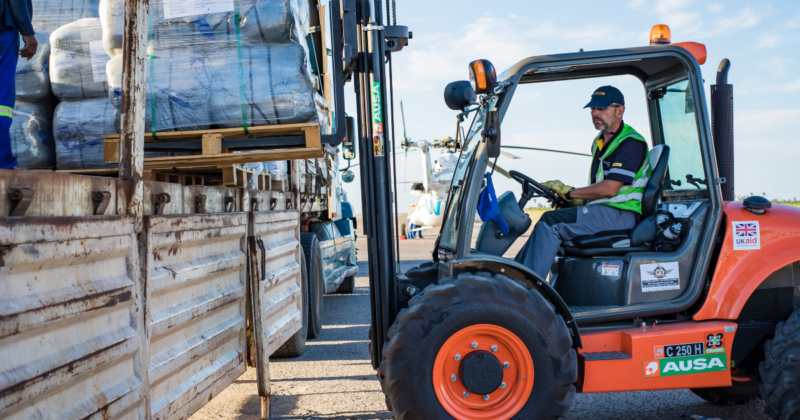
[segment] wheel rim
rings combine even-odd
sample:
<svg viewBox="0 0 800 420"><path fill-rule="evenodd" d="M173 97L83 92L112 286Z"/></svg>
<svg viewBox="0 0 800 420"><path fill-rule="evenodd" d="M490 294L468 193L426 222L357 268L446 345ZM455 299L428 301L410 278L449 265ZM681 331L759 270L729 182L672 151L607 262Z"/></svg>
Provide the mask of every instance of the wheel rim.
<svg viewBox="0 0 800 420"><path fill-rule="evenodd" d="M436 395L443 408L453 417L464 420L507 419L518 413L526 403L532 391L534 380L534 367L531 355L521 339L509 330L495 325L480 324L464 328L452 335L439 350L433 368L433 382ZM501 363L508 362L508 368L504 368L502 381L505 387L501 387L488 394L488 400L482 395L474 395L465 387L459 375L461 361L469 354L478 351L490 351Z"/></svg>

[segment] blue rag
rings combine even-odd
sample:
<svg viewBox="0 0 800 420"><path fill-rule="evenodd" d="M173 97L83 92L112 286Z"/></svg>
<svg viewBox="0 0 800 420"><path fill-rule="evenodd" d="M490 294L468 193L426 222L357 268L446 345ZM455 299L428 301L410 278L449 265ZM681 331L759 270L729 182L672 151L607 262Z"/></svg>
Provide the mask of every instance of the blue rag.
<svg viewBox="0 0 800 420"><path fill-rule="evenodd" d="M495 222L503 233L506 236L509 232L509 228L501 214L492 181L491 174L487 172L485 176L487 182L485 187L480 194L477 209L480 218L485 222L491 220Z"/></svg>

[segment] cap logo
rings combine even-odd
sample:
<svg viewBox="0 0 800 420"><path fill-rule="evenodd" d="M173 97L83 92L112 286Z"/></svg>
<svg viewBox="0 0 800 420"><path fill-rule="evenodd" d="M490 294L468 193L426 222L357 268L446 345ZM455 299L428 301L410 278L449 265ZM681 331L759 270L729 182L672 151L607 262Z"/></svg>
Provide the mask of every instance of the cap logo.
<svg viewBox="0 0 800 420"><path fill-rule="evenodd" d="M595 92L595 95L605 95L605 92Z"/></svg>

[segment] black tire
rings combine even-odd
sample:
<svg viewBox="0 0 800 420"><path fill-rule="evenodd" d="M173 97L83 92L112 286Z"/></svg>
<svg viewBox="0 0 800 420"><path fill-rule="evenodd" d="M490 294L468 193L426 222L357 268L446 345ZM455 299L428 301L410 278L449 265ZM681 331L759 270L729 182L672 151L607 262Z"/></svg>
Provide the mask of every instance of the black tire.
<svg viewBox="0 0 800 420"><path fill-rule="evenodd" d="M433 387L433 365L439 350L450 336L466 327L479 324L493 324L509 330L521 340L532 357L535 371L534 385L527 402L513 417L521 419L559 419L568 415L576 391L573 384L577 381L577 357L569 331L562 317L556 315L553 306L534 290L527 290L520 284L503 275L491 275L487 273L469 274L463 273L455 277L442 280L439 285L431 285L409 302L409 308L401 310L389 333L389 342L385 343L381 368L384 390L394 411L394 418L399 420L418 419L448 419L453 418L439 402Z"/></svg>
<svg viewBox="0 0 800 420"><path fill-rule="evenodd" d="M748 382L739 382L733 381L732 386L728 387L705 388L691 389L694 394L707 401L717 405L737 405L749 403L759 397L759 388L760 382L756 380L752 380Z"/></svg>
<svg viewBox="0 0 800 420"><path fill-rule="evenodd" d="M320 333L322 329L323 297L325 292L323 264L322 255L319 241L316 235L312 233L301 233L301 244L305 257L307 267L309 299L309 303L307 337L312 339L317 337Z"/></svg>
<svg viewBox="0 0 800 420"><path fill-rule="evenodd" d="M352 294L354 290L355 284L355 275L349 276L344 279L337 289L335 293L344 294Z"/></svg>
<svg viewBox="0 0 800 420"><path fill-rule="evenodd" d="M301 296L302 306L301 313L303 318L301 322L302 328L297 332L285 343L273 353L272 357L282 358L299 357L305 349L308 326L307 320L308 314L308 279L305 258L302 252L300 256L301 260L300 266L301 276Z"/></svg>
<svg viewBox="0 0 800 420"><path fill-rule="evenodd" d="M392 406L390 401L386 393L383 378L382 367L383 369L383 362L380 367L376 372L376 376L378 380L384 394L387 411L393 411ZM371 360L374 354L374 343L372 340L372 326L370 326L368 334L368 338L370 341L368 346L368 350Z"/></svg>
<svg viewBox="0 0 800 420"><path fill-rule="evenodd" d="M760 394L767 406L767 412L772 418L781 420L800 419L800 390L797 385L800 381L800 310L795 310L787 321L778 323L776 327L774 338L765 342L765 360L758 366L762 381L760 388Z"/></svg>

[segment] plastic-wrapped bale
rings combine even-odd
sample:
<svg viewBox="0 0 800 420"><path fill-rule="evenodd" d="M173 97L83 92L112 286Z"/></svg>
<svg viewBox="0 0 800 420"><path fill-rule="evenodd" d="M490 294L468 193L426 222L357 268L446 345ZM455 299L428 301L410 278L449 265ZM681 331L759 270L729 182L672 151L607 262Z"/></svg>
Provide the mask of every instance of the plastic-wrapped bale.
<svg viewBox="0 0 800 420"><path fill-rule="evenodd" d="M51 92L50 84L49 65L50 52L49 33L37 31L36 35L38 43L37 52L31 60L19 58L15 74L15 96L17 101L28 102L41 102L55 100ZM24 42L20 41L20 46L24 45Z"/></svg>
<svg viewBox="0 0 800 420"><path fill-rule="evenodd" d="M208 129L212 121L209 104L211 91L201 85L198 79L203 79L203 70L208 68L202 58L196 61L191 60L192 50L188 48L162 51L154 58L156 78L148 76L153 69L148 57L147 69L148 75L147 80L145 114L145 131L156 132L180 130L190 131ZM111 58L106 68L109 82L109 98L115 109L114 124L118 132L120 122L119 109L121 102L122 55ZM182 68L176 63L187 63L187 68ZM153 119L153 110L157 116ZM176 65L169 65L170 61Z"/></svg>
<svg viewBox="0 0 800 420"><path fill-rule="evenodd" d="M148 59L146 66L148 70L146 91L147 95L145 126L146 131L182 131L204 129L209 126L230 127L257 126L318 121L313 81L307 69L307 57L303 48L295 44L239 44L235 38L210 44L190 44L180 49L155 50ZM116 56L110 60L107 69L112 103L119 108L122 56Z"/></svg>
<svg viewBox="0 0 800 420"><path fill-rule="evenodd" d="M266 171L273 175L279 176L283 176L284 180L288 173L288 165L287 161L271 161L269 162L263 162Z"/></svg>
<svg viewBox="0 0 800 420"><path fill-rule="evenodd" d="M195 36L212 41L217 37L236 36L238 22L240 37L245 41L271 43L293 43L305 45L305 36L308 31L308 2L304 0L246 0L176 1L150 1L149 30L148 39L157 39L156 48L178 48L185 43L185 38ZM108 54L112 57L121 53L122 44L124 0L100 0L100 17L103 28L103 44Z"/></svg>
<svg viewBox="0 0 800 420"><path fill-rule="evenodd" d="M51 33L60 27L69 23L85 18L99 18L99 0L32 0L33 12L33 16L32 23L37 35L37 39L41 44L42 40L39 39L38 35L43 32Z"/></svg>
<svg viewBox="0 0 800 420"><path fill-rule="evenodd" d="M17 160L17 169L44 169L53 168L56 163L56 155L52 129L52 118L54 105L48 104L16 102L10 132L12 152Z"/></svg>
<svg viewBox="0 0 800 420"><path fill-rule="evenodd" d="M56 108L53 120L53 135L56 141L56 160L58 169L96 169L113 167L105 163L103 149L104 135L115 134L113 123L113 116L114 108L106 98L101 98L81 101L67 102L61 102Z"/></svg>
<svg viewBox="0 0 800 420"><path fill-rule="evenodd" d="M98 18L99 0L33 0L33 23L38 43L38 49L36 55L30 60L20 59L17 64L15 80L17 101L30 102L37 102L48 101L52 99L49 70L50 48L49 36L53 31L66 24L84 18ZM21 40L20 45L25 45Z"/></svg>
<svg viewBox="0 0 800 420"><path fill-rule="evenodd" d="M102 46L100 20L96 18L79 20L65 25L54 31L50 37L51 50L50 61L50 80L53 94L63 101L76 101L95 98L106 97L108 90L107 78L105 68L109 58Z"/></svg>
<svg viewBox="0 0 800 420"><path fill-rule="evenodd" d="M322 132L321 134L330 134L329 130L330 126L330 122L329 113L330 112L329 105L325 98L317 93L315 93L315 108L318 121L319 121Z"/></svg>

